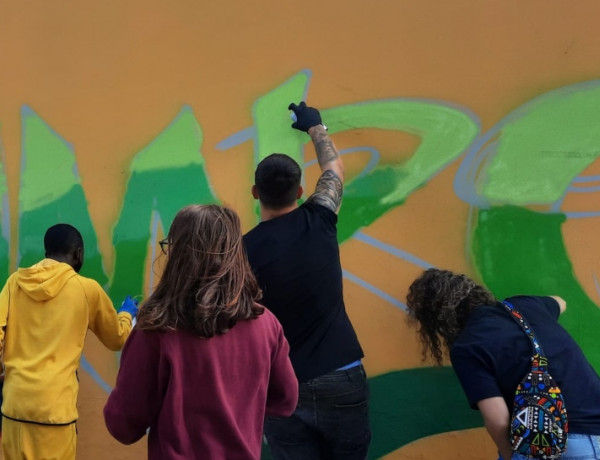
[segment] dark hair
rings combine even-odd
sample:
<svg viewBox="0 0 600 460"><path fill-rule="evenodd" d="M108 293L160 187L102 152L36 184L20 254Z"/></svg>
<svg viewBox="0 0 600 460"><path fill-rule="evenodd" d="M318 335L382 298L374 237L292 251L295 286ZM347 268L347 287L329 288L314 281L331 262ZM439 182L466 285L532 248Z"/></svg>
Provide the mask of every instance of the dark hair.
<svg viewBox="0 0 600 460"><path fill-rule="evenodd" d="M168 233L168 257L164 272L155 291L139 309L137 328L149 330L186 330L205 338L225 333L239 321L253 319L263 313L264 308L255 302L261 297L261 291L249 265L243 246L240 219L233 210L215 205L191 205L180 210L175 217Z"/></svg>
<svg viewBox="0 0 600 460"><path fill-rule="evenodd" d="M493 294L484 287L476 283L467 276L449 271L430 268L411 284L407 297L409 321L417 323L419 327L418 331L423 348L423 359L430 355L439 366L443 363L442 341L448 352L464 327L473 308L483 305L494 305L497 301Z"/></svg>
<svg viewBox="0 0 600 460"><path fill-rule="evenodd" d="M84 243L81 233L73 226L65 223L61 223L52 226L47 229L44 238L44 245L46 256L62 256L70 254L79 248L84 248Z"/></svg>
<svg viewBox="0 0 600 460"><path fill-rule="evenodd" d="M261 204L272 209L279 209L290 205L295 202L300 185L302 172L300 167L297 162L287 155L279 153L273 153L265 158L259 163L255 172L255 183Z"/></svg>

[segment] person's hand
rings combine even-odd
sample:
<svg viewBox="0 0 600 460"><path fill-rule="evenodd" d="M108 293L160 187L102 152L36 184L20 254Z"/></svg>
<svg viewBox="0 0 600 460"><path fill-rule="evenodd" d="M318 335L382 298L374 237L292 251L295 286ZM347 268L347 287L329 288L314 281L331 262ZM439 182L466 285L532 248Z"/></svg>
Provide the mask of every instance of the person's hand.
<svg viewBox="0 0 600 460"><path fill-rule="evenodd" d="M308 130L312 127L322 124L321 115L317 109L306 105L307 104L303 101L298 105L291 103L287 108L293 112L297 120L290 126L295 129L308 133Z"/></svg>
<svg viewBox="0 0 600 460"><path fill-rule="evenodd" d="M119 310L119 314L121 312L125 312L130 313L133 318L135 318L138 311L138 300L133 298L130 297L132 296L127 296L123 302Z"/></svg>

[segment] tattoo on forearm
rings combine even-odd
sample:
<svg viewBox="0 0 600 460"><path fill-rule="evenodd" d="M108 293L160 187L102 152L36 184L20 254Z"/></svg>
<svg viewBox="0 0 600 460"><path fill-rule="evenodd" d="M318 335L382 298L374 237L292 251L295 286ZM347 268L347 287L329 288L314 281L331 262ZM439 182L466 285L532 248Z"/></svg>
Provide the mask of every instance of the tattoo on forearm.
<svg viewBox="0 0 600 460"><path fill-rule="evenodd" d="M311 137L313 141L315 148L318 161L321 167L327 163L334 160L339 157L339 154L327 132L322 126L320 129L315 129Z"/></svg>
<svg viewBox="0 0 600 460"><path fill-rule="evenodd" d="M309 197L307 201L313 202L321 205L337 213L338 210L341 204L343 190L343 186L342 182L335 172L331 170L325 170L318 180L315 192Z"/></svg>

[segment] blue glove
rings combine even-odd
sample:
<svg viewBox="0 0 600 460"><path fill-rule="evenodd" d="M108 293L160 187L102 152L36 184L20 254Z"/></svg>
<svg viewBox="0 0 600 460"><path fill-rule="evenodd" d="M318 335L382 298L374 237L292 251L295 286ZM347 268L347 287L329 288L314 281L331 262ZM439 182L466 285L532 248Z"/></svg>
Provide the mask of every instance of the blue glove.
<svg viewBox="0 0 600 460"><path fill-rule="evenodd" d="M131 298L131 296L127 296L124 301L123 300L120 310L119 308L119 313L121 312L125 312L130 313L133 318L135 318L138 311L138 300L136 299Z"/></svg>
<svg viewBox="0 0 600 460"><path fill-rule="evenodd" d="M303 100L299 105L292 103L289 105L288 109L293 111L296 117L296 121L292 124L292 128L297 129L304 132L308 132L311 127L316 126L322 123L321 117L319 111L312 107L307 106Z"/></svg>

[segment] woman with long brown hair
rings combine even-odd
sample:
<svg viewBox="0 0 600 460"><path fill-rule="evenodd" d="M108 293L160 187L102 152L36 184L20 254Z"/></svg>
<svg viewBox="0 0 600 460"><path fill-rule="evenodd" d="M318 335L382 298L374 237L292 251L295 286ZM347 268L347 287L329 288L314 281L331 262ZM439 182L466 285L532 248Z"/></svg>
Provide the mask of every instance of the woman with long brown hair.
<svg viewBox="0 0 600 460"><path fill-rule="evenodd" d="M257 303L261 293L244 253L239 217L230 209L214 205L191 205L179 210L161 247L167 258L165 269L157 288L141 307L137 319L137 324L125 346L115 388L109 397L104 413L107 429L118 441L129 444L138 440L148 431L148 459L260 459L263 420L265 415L288 416L294 411L297 400L297 382L288 356L289 348L279 323L269 311Z"/></svg>

